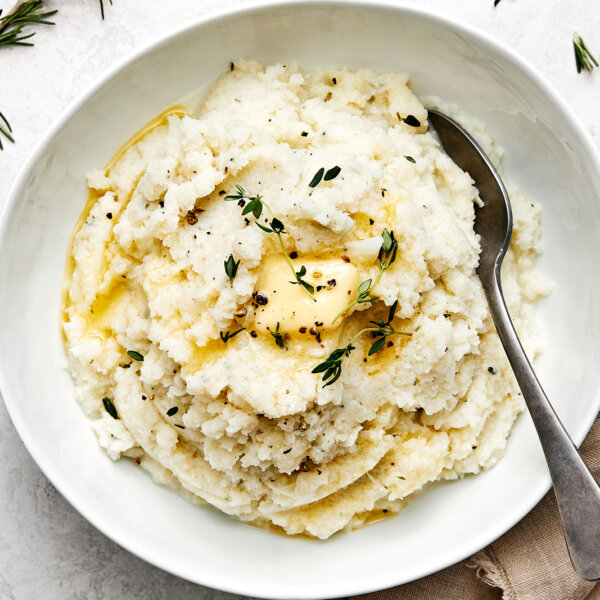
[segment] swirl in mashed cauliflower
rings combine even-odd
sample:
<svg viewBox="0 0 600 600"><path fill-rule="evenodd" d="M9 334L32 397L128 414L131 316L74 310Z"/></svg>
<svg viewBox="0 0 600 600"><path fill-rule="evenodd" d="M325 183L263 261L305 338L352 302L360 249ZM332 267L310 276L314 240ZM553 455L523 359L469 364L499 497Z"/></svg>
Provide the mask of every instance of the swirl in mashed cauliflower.
<svg viewBox="0 0 600 600"><path fill-rule="evenodd" d="M88 175L92 201L72 241L63 324L70 369L76 384L76 396L110 458L131 457L161 483L171 485L192 501L207 502L244 522L322 538L399 511L411 494L434 480L457 478L492 466L501 456L512 425L524 405L493 326L476 272L480 244L473 230L474 206L480 199L471 179L444 152L427 125L427 113L401 74L331 68L305 72L293 65L262 66L242 61L217 82L190 115L176 110L141 135L105 169ZM515 231L503 269L503 286L512 316L531 357L540 351L533 304L548 288L534 269L540 226L540 209L512 191ZM380 350L368 356L373 339L368 333L358 337L337 381L328 386L313 369L375 319L384 319L397 300L393 328L411 334L390 336ZM259 195L285 227L285 248L296 271L306 268L305 281L314 288L315 303L295 281L276 235L257 228L254 214L241 215L248 200L225 201L240 185L248 195ZM359 283L377 278L383 230L394 232L398 255L377 284L374 301L358 304L333 323L334 316L357 297ZM339 167L337 177L308 186L318 170ZM230 254L238 265L232 280L223 266ZM497 161L498 153L489 142L488 150ZM258 221L268 227L266 211Z"/></svg>

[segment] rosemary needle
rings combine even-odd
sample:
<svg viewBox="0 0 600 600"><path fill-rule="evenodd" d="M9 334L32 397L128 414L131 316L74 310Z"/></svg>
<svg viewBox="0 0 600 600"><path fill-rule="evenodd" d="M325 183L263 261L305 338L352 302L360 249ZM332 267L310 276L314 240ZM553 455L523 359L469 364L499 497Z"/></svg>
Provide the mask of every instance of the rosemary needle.
<svg viewBox="0 0 600 600"><path fill-rule="evenodd" d="M29 25L38 24L53 25L56 24L47 18L57 13L57 10L42 12L44 8L44 0L25 0L17 4L9 14L2 16L2 11L0 8L0 46L16 45L23 46L33 46L32 42L25 41L34 36L36 32L25 33L25 28Z"/></svg>
<svg viewBox="0 0 600 600"><path fill-rule="evenodd" d="M577 71L579 74L583 70L592 71L594 68L599 66L598 62L587 47L581 36L575 33L573 37L573 41L574 51Z"/></svg>
<svg viewBox="0 0 600 600"><path fill-rule="evenodd" d="M0 111L0 134L2 134L8 139L14 143L14 139L11 134L12 134L12 129L8 121ZM3 150L3 146L1 136L0 139L0 150Z"/></svg>
<svg viewBox="0 0 600 600"><path fill-rule="evenodd" d="M99 0L100 2L101 17L103 21L105 18L104 8L104 4L103 0ZM109 0L111 6L113 5L112 0Z"/></svg>

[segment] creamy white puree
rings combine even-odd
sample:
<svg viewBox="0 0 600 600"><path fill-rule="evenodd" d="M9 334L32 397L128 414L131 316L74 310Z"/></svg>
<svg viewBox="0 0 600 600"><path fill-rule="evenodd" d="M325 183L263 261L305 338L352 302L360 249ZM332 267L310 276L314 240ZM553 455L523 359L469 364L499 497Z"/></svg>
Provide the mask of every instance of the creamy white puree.
<svg viewBox="0 0 600 600"><path fill-rule="evenodd" d="M501 455L522 401L496 334L475 272L480 244L473 231L474 204L479 198L469 176L456 167L427 128L427 112L410 90L405 75L331 67L306 73L294 65L263 67L253 62L240 62L211 89L191 116L173 115L134 144L107 169L91 172L89 182L95 201L74 239L64 325L70 368L76 384L76 395L110 458L133 457L159 482L175 487L191 500L204 501L244 521L324 538L400 510L406 498L433 480L457 478L492 466ZM503 270L503 283L511 314L531 357L540 351L533 302L549 290L534 269L540 230L540 208L512 192L516 231ZM312 369L373 319L386 318L391 303L399 303L393 327L413 335L389 337L392 344L367 357L373 339L364 333L344 362L340 380L327 388ZM283 237L295 268L307 267L306 281L315 287L315 304L299 285L290 284L292 274L275 235L260 230L237 202L223 200L238 186L263 198L288 231ZM394 231L399 246L397 257L375 288L376 302L360 304L333 324L333 317L356 296L359 283L378 274L382 230ZM308 187L315 172L340 166L338 177ZM231 283L223 267L230 254L241 263ZM272 334L278 323L286 348L278 346ZM106 411L104 397L116 408L117 420ZM224 343L221 334L246 328ZM411 114L421 125L414 127L402 120ZM144 361L133 360L126 351L140 352ZM488 152L498 162L498 152L488 143ZM267 304L256 303L257 293L268 298Z"/></svg>

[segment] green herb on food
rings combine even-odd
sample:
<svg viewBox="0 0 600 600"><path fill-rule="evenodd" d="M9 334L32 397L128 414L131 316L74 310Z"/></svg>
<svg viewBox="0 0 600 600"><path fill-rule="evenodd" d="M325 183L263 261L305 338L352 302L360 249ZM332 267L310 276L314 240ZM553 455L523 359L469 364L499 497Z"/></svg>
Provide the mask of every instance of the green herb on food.
<svg viewBox="0 0 600 600"><path fill-rule="evenodd" d="M127 355L134 360L142 362L144 359L143 354L142 356L139 352L132 350L127 350Z"/></svg>
<svg viewBox="0 0 600 600"><path fill-rule="evenodd" d="M236 184L237 193L225 196L223 200L228 201L248 202L243 205L242 215L252 213L256 220L255 223L260 229L267 233L274 233L277 235L281 249L291 270L295 281L291 283L299 284L304 289L311 299L316 302L313 294L314 288L299 276L291 260L283 238L287 232L283 223L275 217L271 209L264 201L260 195L253 196L248 194L242 186ZM264 208L271 214L271 221L267 220L268 226L259 223L258 220L263 212Z"/></svg>
<svg viewBox="0 0 600 600"><path fill-rule="evenodd" d="M107 411L110 416L114 419L119 419L116 409L114 405L108 397L104 397L102 401L106 411Z"/></svg>
<svg viewBox="0 0 600 600"><path fill-rule="evenodd" d="M312 179L310 183L307 185L312 188L316 187L321 181L325 172L324 168L320 168L315 174Z"/></svg>
<svg viewBox="0 0 600 600"><path fill-rule="evenodd" d="M414 164L416 164L416 160L411 156L405 155L404 158L408 161Z"/></svg>
<svg viewBox="0 0 600 600"><path fill-rule="evenodd" d="M298 272L294 271L296 279L296 281L289 283L301 285L311 296L314 294L314 287L303 279L307 271L306 267L303 264Z"/></svg>
<svg viewBox="0 0 600 600"><path fill-rule="evenodd" d="M380 264L380 270L374 282L370 279L363 281L359 286L356 298L337 314L332 323L333 324L344 314L356 305L377 300L379 298L373 295L373 291L379 282L383 273L396 259L398 245L393 232L389 232L385 228L382 234L382 244L378 256Z"/></svg>
<svg viewBox="0 0 600 600"><path fill-rule="evenodd" d="M325 168L321 168L317 171L308 185L312 188L316 187L321 181L329 181L334 179L338 176L341 171L341 167L335 166L325 172Z"/></svg>
<svg viewBox="0 0 600 600"><path fill-rule="evenodd" d="M176 406L174 406L169 409L168 409L166 413L168 417L175 415L178 411L178 407Z"/></svg>
<svg viewBox="0 0 600 600"><path fill-rule="evenodd" d="M270 335L274 338L276 345L280 348L285 349L286 347L285 341L283 335L282 335L279 330L280 328L280 324L281 323L277 322L275 331L274 332L270 332Z"/></svg>
<svg viewBox="0 0 600 600"><path fill-rule="evenodd" d="M342 369L342 362L344 358L348 357L355 348L354 343L363 334L368 333L374 340L369 349L368 356L373 355L385 345L391 335L396 335L411 336L411 333L395 330L391 324L398 306L397 299L389 309L387 322L382 319L369 322L375 326L364 328L354 335L347 345L331 352L325 361L317 365L312 371L312 373L323 373L322 380L325 382L324 387L332 384L340 377Z"/></svg>
<svg viewBox="0 0 600 600"><path fill-rule="evenodd" d="M224 332L220 331L220 339L224 342L222 343L227 343L229 339L233 338L234 337L242 331L246 329L245 328L241 328L237 330L231 333L232 332L228 332L222 333Z"/></svg>
<svg viewBox="0 0 600 600"><path fill-rule="evenodd" d="M339 166L335 166L327 171L323 177L324 181L328 181L332 180L338 176L341 171L341 169Z"/></svg>
<svg viewBox="0 0 600 600"><path fill-rule="evenodd" d="M224 261L224 266L225 272L231 283L232 283L237 273L238 268L241 260L235 261L231 253L226 261Z"/></svg>

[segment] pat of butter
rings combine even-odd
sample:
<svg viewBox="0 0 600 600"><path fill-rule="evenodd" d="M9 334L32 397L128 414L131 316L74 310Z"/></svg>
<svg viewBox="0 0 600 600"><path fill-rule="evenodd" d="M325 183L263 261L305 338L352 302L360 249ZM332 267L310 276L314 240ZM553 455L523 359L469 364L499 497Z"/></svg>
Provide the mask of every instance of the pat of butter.
<svg viewBox="0 0 600 600"><path fill-rule="evenodd" d="M263 261L259 269L256 291L267 299L267 304L257 306L255 313L255 326L258 331L274 331L279 322L279 331L287 333L297 333L303 327L309 329L317 324L325 329L338 327L343 319L339 319L332 327L333 318L353 300L357 292L358 280L358 270L353 264L346 262L340 258L323 260L302 258L292 260L296 273L305 265L307 272L303 279L315 287L314 295L316 302L312 300L300 285L291 283L293 279L290 267L284 256L272 256Z"/></svg>

